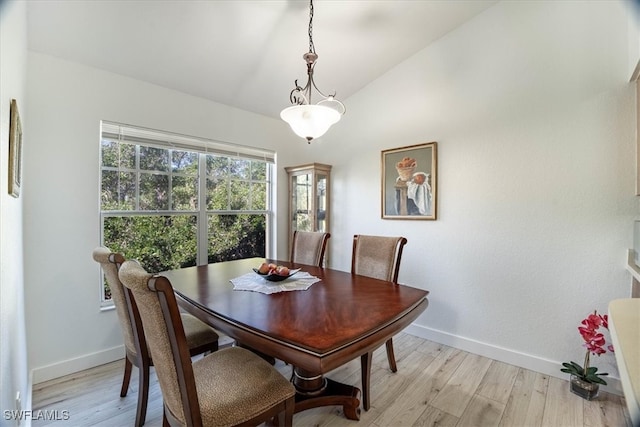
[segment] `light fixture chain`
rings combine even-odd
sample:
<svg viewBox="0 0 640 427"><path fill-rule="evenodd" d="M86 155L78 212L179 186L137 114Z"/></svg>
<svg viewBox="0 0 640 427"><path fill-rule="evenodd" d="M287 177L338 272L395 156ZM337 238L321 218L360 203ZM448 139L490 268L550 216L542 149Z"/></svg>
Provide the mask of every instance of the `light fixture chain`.
<svg viewBox="0 0 640 427"><path fill-rule="evenodd" d="M309 52L314 53L315 53L315 49L312 36L313 30L313 17L314 13L313 0L310 0L310 16L308 33L309 37Z"/></svg>

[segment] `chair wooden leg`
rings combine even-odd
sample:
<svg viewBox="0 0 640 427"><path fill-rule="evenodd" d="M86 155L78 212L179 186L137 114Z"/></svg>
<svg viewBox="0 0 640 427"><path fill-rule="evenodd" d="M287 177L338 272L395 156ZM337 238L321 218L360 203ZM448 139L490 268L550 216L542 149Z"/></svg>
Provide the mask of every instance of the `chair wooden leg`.
<svg viewBox="0 0 640 427"><path fill-rule="evenodd" d="M136 427L140 427L145 424L146 416L148 399L149 387L150 365L148 361L143 361L142 365L139 369L139 378L138 397L136 417L135 424Z"/></svg>
<svg viewBox="0 0 640 427"><path fill-rule="evenodd" d="M120 397L124 397L127 395L132 369L132 364L128 357L126 355L125 358L125 367L123 380L120 395Z"/></svg>
<svg viewBox="0 0 640 427"><path fill-rule="evenodd" d="M397 367L395 359L392 338L390 338L390 339L386 341L386 349L389 366L391 371L395 373L396 371L397 373Z"/></svg>
<svg viewBox="0 0 640 427"><path fill-rule="evenodd" d="M284 426L287 427L292 427L293 423L293 417L295 406L295 396L293 396L285 402L285 413Z"/></svg>
<svg viewBox="0 0 640 427"><path fill-rule="evenodd" d="M362 388L363 404L363 408L368 411L370 407L370 397L369 393L370 385L370 379L372 360L372 351L362 355L361 358L361 376Z"/></svg>

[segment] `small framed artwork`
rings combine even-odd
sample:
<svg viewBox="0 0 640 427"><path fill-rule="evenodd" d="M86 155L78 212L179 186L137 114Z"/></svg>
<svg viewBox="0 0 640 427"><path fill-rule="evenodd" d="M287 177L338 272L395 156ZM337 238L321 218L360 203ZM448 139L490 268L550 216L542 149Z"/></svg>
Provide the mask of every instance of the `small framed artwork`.
<svg viewBox="0 0 640 427"><path fill-rule="evenodd" d="M382 151L381 165L382 173L381 215L383 219L435 220L437 216L437 142L431 142L422 144L396 148Z"/></svg>
<svg viewBox="0 0 640 427"><path fill-rule="evenodd" d="M20 195L22 171L22 128L16 100L12 98L10 106L10 118L9 141L9 165L8 169L9 173L8 182L8 190L9 194L16 198Z"/></svg>

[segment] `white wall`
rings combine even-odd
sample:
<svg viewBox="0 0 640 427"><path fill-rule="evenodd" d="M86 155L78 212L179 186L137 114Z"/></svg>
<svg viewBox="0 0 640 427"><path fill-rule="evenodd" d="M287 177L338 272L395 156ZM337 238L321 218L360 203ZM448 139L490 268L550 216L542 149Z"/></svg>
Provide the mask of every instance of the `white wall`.
<svg viewBox="0 0 640 427"><path fill-rule="evenodd" d="M594 308L605 314L609 300L628 295L630 279L623 268L638 208L634 193L635 123L634 90L628 82L629 33L624 9L617 2L521 2L502 2L404 62L347 100L348 115L319 141L302 145L280 121L247 113L115 75L37 54L29 54L29 142L24 165L29 188L25 198L25 273L30 361L38 381L122 354L114 312L100 313L97 303L97 270L89 254L98 241L98 138L100 118L277 149L279 154L279 206L286 206L286 184L281 166L314 161L332 164L332 237L329 244L331 267L349 270L353 233L403 235L408 238L399 281L430 290L430 306L409 331L442 342L561 377L559 362L583 357L577 325ZM439 209L437 222L380 220L380 150L431 141L439 143ZM280 209L278 254L286 257L286 211ZM606 355L596 365L615 373L614 358Z"/></svg>
<svg viewBox="0 0 640 427"><path fill-rule="evenodd" d="M99 243L99 136L101 119L278 150L279 182L286 187L286 176L281 166L295 164L295 147L303 147L281 121L234 109L156 86L40 54L29 53L29 138L25 161L28 191L25 198L25 270L29 361L34 370L34 383L123 357L122 340L114 311L101 312L99 304L99 270L90 253ZM277 219L280 229L286 229L286 209ZM281 191L278 204L286 204L286 191ZM286 254L286 241L279 243L281 253Z"/></svg>
<svg viewBox="0 0 640 427"><path fill-rule="evenodd" d="M628 50L628 73L632 78L632 80L637 79L640 73L640 2L634 1L629 4L628 23L628 37L629 41Z"/></svg>
<svg viewBox="0 0 640 427"><path fill-rule="evenodd" d="M399 65L346 101L349 113L327 136L322 147L314 146L317 160L333 164L333 210L330 255L332 266L348 271L353 233L407 236L399 281L430 290L430 306L409 331L426 337L560 377L559 362L584 358L577 324L595 309L604 314L611 299L629 296L630 278L624 268L627 249L632 246L633 221L639 211L634 193L635 124L634 89L628 81L627 20L624 8L617 2L501 2ZM380 150L433 141L438 141L438 221L397 221L380 219ZM592 363L616 375L613 356L607 355Z"/></svg>
<svg viewBox="0 0 640 427"><path fill-rule="evenodd" d="M25 188L22 197L15 199L8 194L8 148L11 99L16 99L23 124L28 123L26 90L27 50L26 17L26 6L24 2L5 2L0 5L0 425L16 425L15 420L6 420L4 411L17 409L15 405L16 395L19 391L24 408L29 408L30 390L27 362L24 297L22 217ZM25 125L23 132L25 143L29 144L29 128ZM23 184L29 179L23 175Z"/></svg>

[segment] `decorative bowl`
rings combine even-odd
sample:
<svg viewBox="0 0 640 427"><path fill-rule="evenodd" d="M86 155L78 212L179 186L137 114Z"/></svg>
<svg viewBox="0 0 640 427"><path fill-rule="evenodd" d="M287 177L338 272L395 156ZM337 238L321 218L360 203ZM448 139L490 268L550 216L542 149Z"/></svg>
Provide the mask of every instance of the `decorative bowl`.
<svg viewBox="0 0 640 427"><path fill-rule="evenodd" d="M298 272L300 271L300 269L296 269L290 270L290 274L286 276L273 273L271 274L263 274L259 272L257 268L252 268L255 273L269 281L277 282L282 281L292 276Z"/></svg>

